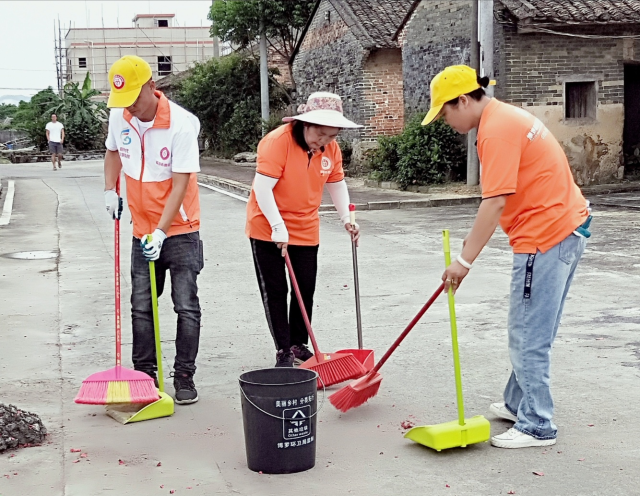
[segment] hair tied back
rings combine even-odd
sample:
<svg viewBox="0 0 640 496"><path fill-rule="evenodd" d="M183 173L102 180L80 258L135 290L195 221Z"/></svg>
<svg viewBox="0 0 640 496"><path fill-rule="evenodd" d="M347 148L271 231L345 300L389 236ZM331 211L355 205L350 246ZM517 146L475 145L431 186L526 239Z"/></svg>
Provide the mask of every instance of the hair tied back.
<svg viewBox="0 0 640 496"><path fill-rule="evenodd" d="M481 87L486 88L488 87L490 83L490 78L487 76L483 76L485 77L478 77L477 80L478 83Z"/></svg>

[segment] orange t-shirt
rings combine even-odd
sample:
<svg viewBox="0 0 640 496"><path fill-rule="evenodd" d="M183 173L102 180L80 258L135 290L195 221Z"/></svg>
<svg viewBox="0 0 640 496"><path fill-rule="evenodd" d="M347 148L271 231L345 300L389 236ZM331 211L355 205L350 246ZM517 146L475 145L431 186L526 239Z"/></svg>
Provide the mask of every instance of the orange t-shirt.
<svg viewBox="0 0 640 496"><path fill-rule="evenodd" d="M279 179L273 190L275 200L289 234L289 243L293 245L314 246L319 244L319 217L318 212L321 202L324 185L328 182L338 182L344 179L341 150L335 140L327 145L322 153L316 152L311 158L295 141L293 134L293 123L281 126L268 134L259 142L257 153L257 173ZM272 228L258 205L254 191L252 190L247 207L246 233L248 237L260 240L271 241Z"/></svg>
<svg viewBox="0 0 640 496"><path fill-rule="evenodd" d="M478 153L481 164L482 199L506 195L506 205L500 219L500 225L509 238L514 253L534 253L538 250L544 253L567 237L587 219L588 214L586 201L574 180L565 154L559 143L539 119L522 109L499 101L494 98L484 109L478 130Z"/></svg>

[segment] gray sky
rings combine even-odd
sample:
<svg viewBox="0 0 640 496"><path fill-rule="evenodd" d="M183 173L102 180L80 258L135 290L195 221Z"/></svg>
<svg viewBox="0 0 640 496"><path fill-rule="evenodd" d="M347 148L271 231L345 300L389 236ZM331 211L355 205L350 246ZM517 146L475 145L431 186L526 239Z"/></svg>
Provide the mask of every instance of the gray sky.
<svg viewBox="0 0 640 496"><path fill-rule="evenodd" d="M75 28L94 27L101 27L103 17L105 27L128 27L132 26L132 20L135 14L162 13L174 13L179 26L197 26L211 24L206 17L212 0L174 1L48 1L0 0L0 46L3 52L0 64L0 98L7 95L32 95L48 86L57 89L54 50L54 21L59 18L64 27L68 28L70 23Z"/></svg>

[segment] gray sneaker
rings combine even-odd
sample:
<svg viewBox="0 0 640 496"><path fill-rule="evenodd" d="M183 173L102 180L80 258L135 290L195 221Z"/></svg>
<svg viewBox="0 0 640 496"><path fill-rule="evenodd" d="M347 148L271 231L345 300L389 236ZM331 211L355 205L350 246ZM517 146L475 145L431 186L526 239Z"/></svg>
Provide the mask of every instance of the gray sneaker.
<svg viewBox="0 0 640 496"><path fill-rule="evenodd" d="M294 361L295 357L292 351L285 352L284 350L279 350L276 355L276 362L275 367L294 367Z"/></svg>
<svg viewBox="0 0 640 496"><path fill-rule="evenodd" d="M193 381L193 376L185 373L176 373L174 376L175 402L178 404L190 404L198 401L198 394Z"/></svg>
<svg viewBox="0 0 640 496"><path fill-rule="evenodd" d="M499 403L494 403L490 405L490 412L499 417L508 421L517 422L517 416L513 415L506 407L504 402L497 402Z"/></svg>

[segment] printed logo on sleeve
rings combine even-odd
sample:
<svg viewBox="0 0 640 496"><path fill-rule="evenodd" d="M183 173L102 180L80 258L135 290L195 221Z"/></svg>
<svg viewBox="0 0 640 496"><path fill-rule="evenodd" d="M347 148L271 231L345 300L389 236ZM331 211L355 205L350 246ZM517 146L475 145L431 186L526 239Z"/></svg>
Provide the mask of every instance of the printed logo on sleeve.
<svg viewBox="0 0 640 496"><path fill-rule="evenodd" d="M123 76L116 74L113 79L113 84L115 88L119 90L123 88L125 84L125 80Z"/></svg>

